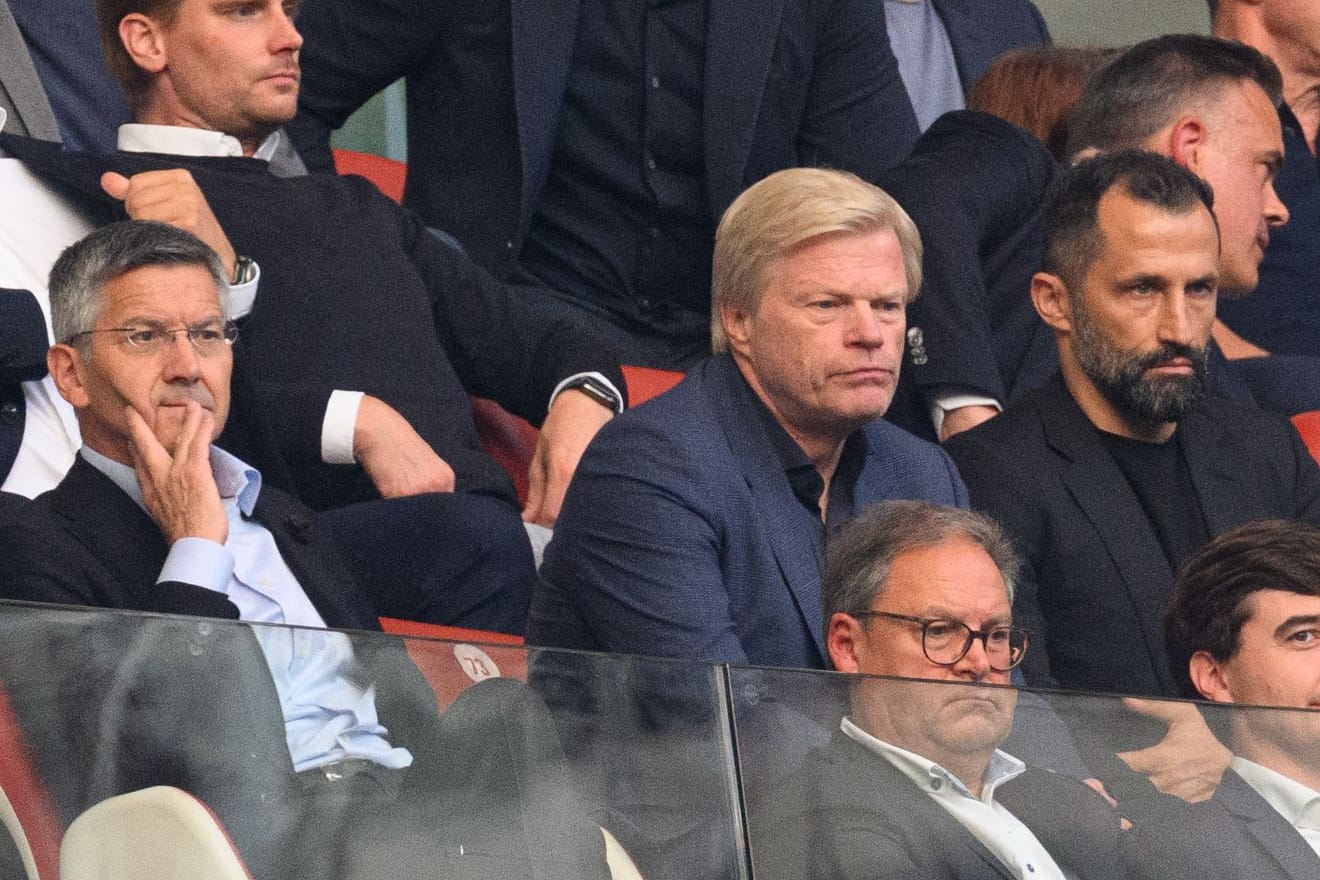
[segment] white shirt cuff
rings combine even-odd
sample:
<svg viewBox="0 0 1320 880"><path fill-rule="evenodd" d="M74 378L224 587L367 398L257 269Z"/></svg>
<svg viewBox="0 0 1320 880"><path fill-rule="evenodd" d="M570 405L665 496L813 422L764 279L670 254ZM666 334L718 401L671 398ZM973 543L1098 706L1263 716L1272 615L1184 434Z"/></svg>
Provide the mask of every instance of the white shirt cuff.
<svg viewBox="0 0 1320 880"><path fill-rule="evenodd" d="M252 312L257 294L260 277L260 266L254 261L252 265L254 273L250 281L238 284L230 283L228 288L229 314L230 319L235 320L245 317Z"/></svg>
<svg viewBox="0 0 1320 880"><path fill-rule="evenodd" d="M321 437L321 457L323 462L329 464L354 464L353 443L357 416L364 392L336 390L331 393L327 404L323 421Z"/></svg>
<svg viewBox="0 0 1320 880"><path fill-rule="evenodd" d="M941 433L945 413L968 406L990 406L1002 412L1002 405L995 399L981 395L962 393L947 388L942 390L930 401L930 415L937 436Z"/></svg>
<svg viewBox="0 0 1320 880"><path fill-rule="evenodd" d="M581 378L592 378L611 389L620 403L614 408L616 415L622 412L624 396L616 386L604 375L595 371L591 371L570 375L557 384L552 392L547 409L552 406L560 393L565 390L568 385Z"/></svg>
<svg viewBox="0 0 1320 880"><path fill-rule="evenodd" d="M208 539L195 537L184 537L173 543L156 583L171 581L191 584L225 594L233 573L235 561L231 552L222 545Z"/></svg>

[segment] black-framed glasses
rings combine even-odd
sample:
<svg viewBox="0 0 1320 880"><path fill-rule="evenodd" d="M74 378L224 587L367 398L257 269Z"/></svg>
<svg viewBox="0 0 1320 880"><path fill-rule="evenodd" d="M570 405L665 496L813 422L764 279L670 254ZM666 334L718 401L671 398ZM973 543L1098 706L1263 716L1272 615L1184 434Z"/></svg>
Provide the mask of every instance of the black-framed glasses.
<svg viewBox="0 0 1320 880"><path fill-rule="evenodd" d="M237 340L240 328L233 322L215 319L201 322L190 326L170 328L160 324L148 322L130 326L83 331L72 335L66 342L71 343L82 337L98 333L119 333L132 351L146 354L157 353L173 343L179 333L185 333L189 342L199 355L208 356L217 354Z"/></svg>
<svg viewBox="0 0 1320 880"><path fill-rule="evenodd" d="M881 617L920 625L922 629L922 648L926 658L936 665L951 666L962 660L970 650L974 640L980 640L988 657L990 668L996 671L1008 671L1020 664L1028 647L1030 633L1026 628L1011 626L997 626L984 630L974 630L962 621L938 618L929 618L878 611L853 612L853 617Z"/></svg>

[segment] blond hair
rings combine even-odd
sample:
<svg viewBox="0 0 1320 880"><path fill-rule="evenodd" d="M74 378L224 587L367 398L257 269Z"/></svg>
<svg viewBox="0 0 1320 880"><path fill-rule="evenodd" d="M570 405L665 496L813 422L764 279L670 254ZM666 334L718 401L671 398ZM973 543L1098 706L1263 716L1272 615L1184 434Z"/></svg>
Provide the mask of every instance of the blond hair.
<svg viewBox="0 0 1320 880"><path fill-rule="evenodd" d="M883 190L845 171L815 168L792 168L773 173L744 191L724 213L716 232L712 271L711 348L717 353L729 349L721 315L726 307L748 313L757 310L772 265L806 243L829 235L861 235L888 229L894 231L902 251L909 303L916 295L921 283L922 244L916 226L899 204Z"/></svg>

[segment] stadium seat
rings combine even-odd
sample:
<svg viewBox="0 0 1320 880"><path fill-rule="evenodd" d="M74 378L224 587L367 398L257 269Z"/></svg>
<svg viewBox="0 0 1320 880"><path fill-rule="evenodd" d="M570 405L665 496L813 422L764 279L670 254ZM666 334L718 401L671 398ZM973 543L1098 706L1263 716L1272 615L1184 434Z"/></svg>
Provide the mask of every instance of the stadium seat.
<svg viewBox="0 0 1320 880"><path fill-rule="evenodd" d="M1293 423L1313 458L1320 462L1320 411L1310 411L1297 414L1291 417Z"/></svg>
<svg viewBox="0 0 1320 880"><path fill-rule="evenodd" d="M406 177L406 163L371 154L335 148L332 152L337 173L341 175L353 174L362 176L374 183L380 191L396 202L402 201Z"/></svg>
<svg viewBox="0 0 1320 880"><path fill-rule="evenodd" d="M157 786L108 798L85 811L69 826L60 849L60 871L64 880L249 880L252 878L223 828L209 808L192 795L170 786Z"/></svg>
<svg viewBox="0 0 1320 880"><path fill-rule="evenodd" d="M0 801L0 821L14 839L29 880L58 880L58 865L61 825L48 793L37 775L28 750L4 690L0 687Z"/></svg>

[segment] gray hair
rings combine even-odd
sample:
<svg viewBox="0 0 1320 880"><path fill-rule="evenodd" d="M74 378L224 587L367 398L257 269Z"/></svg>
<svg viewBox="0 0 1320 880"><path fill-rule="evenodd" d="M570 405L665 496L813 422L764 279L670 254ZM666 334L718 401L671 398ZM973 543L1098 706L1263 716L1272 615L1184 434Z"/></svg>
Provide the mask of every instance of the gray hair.
<svg viewBox="0 0 1320 880"><path fill-rule="evenodd" d="M921 285L923 247L916 225L895 199L879 188L847 172L820 168L790 168L770 175L748 188L725 210L716 232L712 266L711 342L713 352L727 351L728 341L721 322L721 310L728 306L751 314L758 307L772 265L798 247L825 235L860 235L892 228L900 244L908 290L906 302L914 300Z"/></svg>
<svg viewBox="0 0 1320 880"><path fill-rule="evenodd" d="M904 552L960 539L969 540L984 549L996 566L1004 582L1011 603L1020 564L1011 543L994 520L977 512L923 501L901 500L876 503L846 525L831 539L822 575L822 608L826 629L834 613L856 614L870 610L886 585L894 562Z"/></svg>
<svg viewBox="0 0 1320 880"><path fill-rule="evenodd" d="M105 306L103 294L105 285L135 269L151 266L193 265L205 268L216 283L222 316L229 318L228 281L216 253L198 238L180 228L153 221L131 220L108 224L64 250L51 270L48 284L55 341L68 343L81 333L92 330Z"/></svg>

